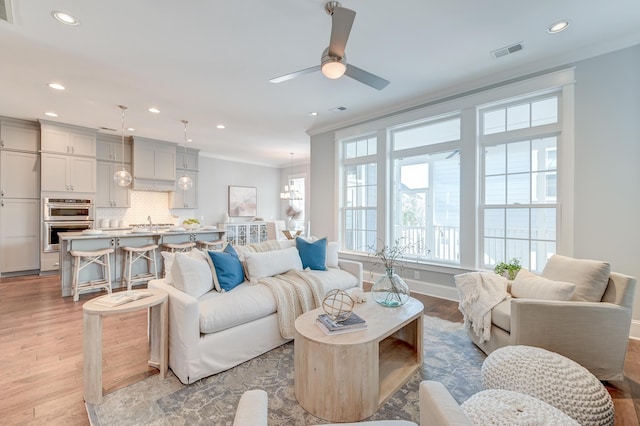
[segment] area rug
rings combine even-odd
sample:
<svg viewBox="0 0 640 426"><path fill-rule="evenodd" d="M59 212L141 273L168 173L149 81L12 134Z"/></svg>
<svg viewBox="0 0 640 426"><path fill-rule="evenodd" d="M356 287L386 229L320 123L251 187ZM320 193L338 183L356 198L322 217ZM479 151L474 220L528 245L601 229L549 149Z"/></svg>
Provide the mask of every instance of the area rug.
<svg viewBox="0 0 640 426"><path fill-rule="evenodd" d="M101 405L86 404L90 423L95 426L158 425L176 426L185 425L232 425L238 400L244 391L252 389L264 389L269 394L269 425L310 425L328 423L306 412L297 402L294 392L294 370L293 343L290 342L225 372L203 379L190 385L183 385L170 371L169 378L160 381L157 375L106 395ZM443 383L459 403L482 389L480 371L485 356L470 340L461 324L425 316L424 327L424 366L372 416L367 420L403 419L419 423L418 394L419 383L423 380L435 380Z"/></svg>

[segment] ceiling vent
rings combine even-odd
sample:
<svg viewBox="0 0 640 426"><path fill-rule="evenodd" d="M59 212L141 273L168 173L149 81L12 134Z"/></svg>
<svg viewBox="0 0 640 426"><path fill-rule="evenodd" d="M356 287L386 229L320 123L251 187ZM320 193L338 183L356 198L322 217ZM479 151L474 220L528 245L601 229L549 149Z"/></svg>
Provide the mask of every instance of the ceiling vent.
<svg viewBox="0 0 640 426"><path fill-rule="evenodd" d="M512 45L501 48L491 52L491 53L495 58L499 58L504 56L518 52L524 49L522 43L517 43Z"/></svg>
<svg viewBox="0 0 640 426"><path fill-rule="evenodd" d="M9 23L13 23L13 20L11 2L13 0L0 0L0 19Z"/></svg>
<svg viewBox="0 0 640 426"><path fill-rule="evenodd" d="M342 112L346 110L347 110L347 108L343 106L339 106L334 108L333 108L328 111L333 112Z"/></svg>

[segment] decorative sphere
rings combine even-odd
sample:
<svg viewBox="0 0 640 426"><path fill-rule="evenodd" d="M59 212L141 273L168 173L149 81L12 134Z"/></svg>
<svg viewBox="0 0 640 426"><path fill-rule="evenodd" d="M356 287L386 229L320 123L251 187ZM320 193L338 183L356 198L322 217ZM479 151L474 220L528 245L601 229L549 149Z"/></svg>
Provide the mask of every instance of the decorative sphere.
<svg viewBox="0 0 640 426"><path fill-rule="evenodd" d="M127 171L123 169L114 173L113 179L116 184L123 187L128 186L130 185L132 181L132 177L130 173Z"/></svg>
<svg viewBox="0 0 640 426"><path fill-rule="evenodd" d="M180 189L187 190L191 189L193 185L193 181L190 177L185 175L185 176L180 177L178 181L178 185Z"/></svg>
<svg viewBox="0 0 640 426"><path fill-rule="evenodd" d="M328 292L324 298L322 303L322 307L325 313L334 321L343 321L347 319L351 316L353 309L355 305L355 301L344 290L335 289Z"/></svg>

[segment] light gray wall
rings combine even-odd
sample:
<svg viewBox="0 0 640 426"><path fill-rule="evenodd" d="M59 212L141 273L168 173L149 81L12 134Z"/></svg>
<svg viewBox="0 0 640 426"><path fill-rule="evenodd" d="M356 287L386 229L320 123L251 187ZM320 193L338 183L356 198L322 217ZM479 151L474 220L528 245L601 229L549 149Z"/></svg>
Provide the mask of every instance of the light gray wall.
<svg viewBox="0 0 640 426"><path fill-rule="evenodd" d="M213 158L200 155L199 162L198 189L198 199L199 207L195 217L204 216L204 223L217 223L222 221L224 215L228 210L228 185L257 187L257 216L267 220L276 219L279 215L280 169ZM253 218L231 218L232 222L240 222L251 220Z"/></svg>
<svg viewBox="0 0 640 426"><path fill-rule="evenodd" d="M574 257L608 260L616 271L640 278L640 219L640 101L640 45L575 63L575 180ZM322 233L336 237L338 232L337 211L336 153L334 131L311 136L311 205L314 234ZM453 286L452 273L419 271L422 281ZM640 291L636 291L634 318L640 319Z"/></svg>

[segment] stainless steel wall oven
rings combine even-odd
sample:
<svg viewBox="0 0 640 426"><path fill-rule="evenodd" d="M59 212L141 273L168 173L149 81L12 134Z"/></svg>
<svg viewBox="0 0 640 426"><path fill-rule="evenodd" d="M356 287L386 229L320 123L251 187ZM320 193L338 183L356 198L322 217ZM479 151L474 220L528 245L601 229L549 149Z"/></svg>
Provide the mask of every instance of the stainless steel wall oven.
<svg viewBox="0 0 640 426"><path fill-rule="evenodd" d="M71 199L53 198L45 197L43 203L43 221L42 248L44 252L52 252L59 251L60 245L58 232L79 232L88 229L94 228L94 216L95 212L93 200L89 199Z"/></svg>

